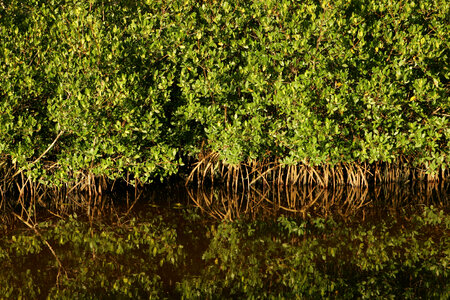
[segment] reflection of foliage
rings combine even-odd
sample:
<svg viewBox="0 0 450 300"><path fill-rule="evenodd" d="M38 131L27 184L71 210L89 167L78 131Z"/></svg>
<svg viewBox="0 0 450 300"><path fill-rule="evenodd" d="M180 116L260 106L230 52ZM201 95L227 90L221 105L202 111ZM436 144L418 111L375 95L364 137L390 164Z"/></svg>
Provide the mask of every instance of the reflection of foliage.
<svg viewBox="0 0 450 300"><path fill-rule="evenodd" d="M448 288L447 280L449 275L448 266L450 262L450 241L447 234L450 227L450 218L442 212L427 208L422 216L414 216L411 221L384 220L375 224L348 224L319 218L308 221L295 221L282 216L273 224L256 222L248 224L240 223L223 223L216 229L212 230L213 238L208 249L204 254L204 259L208 262L208 266L200 276L187 278L179 285L179 289L188 296L212 297L217 294L226 297L262 297L275 296L292 297L296 296L317 298L338 296L343 298L406 297L423 296L427 298L431 296L436 297L444 295Z"/></svg>
<svg viewBox="0 0 450 300"><path fill-rule="evenodd" d="M201 298L320 298L324 297L353 298L426 298L444 296L448 286L450 255L450 218L446 213L427 206L421 214L413 214L409 219L390 217L377 222L367 221L363 223L318 217L299 220L283 216L274 221L224 222L208 227L195 211L185 210L182 214L183 224L174 217L169 224L160 217L145 213L138 219L119 225L107 225L99 223L90 226L76 217L58 221L37 223L43 239L51 242L65 269L58 273L58 265L40 238L26 231L17 233L10 238L0 237L0 296L7 298L34 298L50 296L50 298L125 298L142 299L168 297ZM202 239L205 229L208 240ZM203 254L203 262L197 257Z"/></svg>
<svg viewBox="0 0 450 300"><path fill-rule="evenodd" d="M133 219L127 225L113 226L99 225L93 228L71 216L68 220L62 220L54 224L43 222L39 224L44 239L52 242L67 274L60 274L55 261L48 253L38 236L23 234L13 236L11 241L2 241L0 253L1 263L2 272L0 279L0 294L10 297L17 297L34 298L47 292L53 297L91 297L94 293L105 297L133 297L163 294L162 289L161 270L171 265L175 265L180 262L183 255L181 246L176 244L176 233L174 229L164 223L157 217L150 222L138 223ZM37 262L26 272L13 271L17 268L21 271L22 265L29 266L33 261ZM56 281L48 282L40 280L56 277Z"/></svg>

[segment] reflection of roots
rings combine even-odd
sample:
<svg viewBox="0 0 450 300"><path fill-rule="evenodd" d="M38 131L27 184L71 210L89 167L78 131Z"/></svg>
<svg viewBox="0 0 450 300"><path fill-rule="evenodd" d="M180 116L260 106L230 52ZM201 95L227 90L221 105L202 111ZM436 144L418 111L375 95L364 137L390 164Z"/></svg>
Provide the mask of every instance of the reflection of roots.
<svg viewBox="0 0 450 300"><path fill-rule="evenodd" d="M194 189L188 189L188 193L191 200L206 213L215 218L231 220L250 217L250 218L267 216L272 217L282 212L289 213L305 217L309 214L319 215L325 217L331 214L336 214L345 217L361 212L365 215L365 208L398 209L417 204L429 204L434 201L440 206L449 204L446 194L439 191L446 191L449 185L443 182L438 183L419 184L406 187L395 184L377 186L373 189L344 186L339 186L333 189L327 189L309 186L265 187L259 189L252 186L248 189L242 189L237 191L226 189L205 189L201 187Z"/></svg>
<svg viewBox="0 0 450 300"><path fill-rule="evenodd" d="M0 216L6 217L12 212L16 211L17 218L30 223L36 223L36 219L39 212L45 211L44 215L52 215L60 218L64 218L75 213L87 218L91 225L95 220L106 219L119 223L129 215L145 190L140 189L133 192L126 192L126 194L120 194L118 198L119 202L115 201L116 197L111 194L107 195L97 194L93 195L86 192L82 193L64 193L60 190L51 190L45 191L45 193L36 195L22 194L17 197L15 203L8 201L7 208L0 210Z"/></svg>
<svg viewBox="0 0 450 300"><path fill-rule="evenodd" d="M400 158L397 162L391 163L341 163L334 165L311 166L306 162L295 165L285 165L268 160L230 165L220 159L219 153L215 152L199 155L199 160L191 172L186 183L196 182L198 186L202 186L207 181L213 184L218 179L229 189L237 191L239 187L245 187L265 185L278 186L301 185L316 185L320 187L335 187L339 185L348 185L357 187L366 187L372 182L376 184L382 183L405 182L418 180L430 182L441 181L448 177L448 171L443 168L434 173L424 168L413 167L406 158Z"/></svg>

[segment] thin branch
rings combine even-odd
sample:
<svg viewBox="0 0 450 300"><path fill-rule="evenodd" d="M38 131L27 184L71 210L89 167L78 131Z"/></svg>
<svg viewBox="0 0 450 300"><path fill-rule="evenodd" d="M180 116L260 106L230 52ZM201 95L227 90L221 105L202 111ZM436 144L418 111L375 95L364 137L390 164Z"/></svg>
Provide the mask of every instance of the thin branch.
<svg viewBox="0 0 450 300"><path fill-rule="evenodd" d="M46 245L51 252L52 254L55 258L60 268L60 269L64 270L66 276L67 276L67 272L65 270L60 260L56 254L54 250L47 240L43 237L41 233L37 230L36 226L31 224L27 221L17 214L13 212L13 215L19 219L21 221L27 226L31 229L35 230L34 231L41 239Z"/></svg>
<svg viewBox="0 0 450 300"><path fill-rule="evenodd" d="M55 144L60 137L64 132L64 130L60 131L59 133L50 146L39 156L36 160L31 163L34 164L40 160L46 153L47 155L47 152L51 150L51 149Z"/></svg>
<svg viewBox="0 0 450 300"><path fill-rule="evenodd" d="M56 138L54 140L48 148L35 160L31 163L33 165L40 160L43 156L47 154L55 144L60 137L64 132L64 130L63 130L61 131L60 131ZM14 177L21 173L23 170L24 169L20 169L12 176Z"/></svg>

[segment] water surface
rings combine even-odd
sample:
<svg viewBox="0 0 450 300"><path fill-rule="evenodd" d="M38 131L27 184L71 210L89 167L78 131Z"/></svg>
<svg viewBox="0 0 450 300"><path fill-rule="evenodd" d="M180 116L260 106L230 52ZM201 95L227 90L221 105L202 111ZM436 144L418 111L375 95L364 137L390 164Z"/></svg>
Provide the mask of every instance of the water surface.
<svg viewBox="0 0 450 300"><path fill-rule="evenodd" d="M368 189L340 188L331 190L308 187L298 187L236 191L215 188L187 189L183 186L150 188L146 190L106 194L92 198L78 194L62 198L20 199L27 204L25 211L15 204L3 209L0 242L0 298L15 299L19 297L43 299L47 298L68 299L76 298L99 299L119 298L128 299L169 298L266 298L271 297L330 298L438 298L447 295L450 257L448 185L444 182L436 185L388 185Z"/></svg>

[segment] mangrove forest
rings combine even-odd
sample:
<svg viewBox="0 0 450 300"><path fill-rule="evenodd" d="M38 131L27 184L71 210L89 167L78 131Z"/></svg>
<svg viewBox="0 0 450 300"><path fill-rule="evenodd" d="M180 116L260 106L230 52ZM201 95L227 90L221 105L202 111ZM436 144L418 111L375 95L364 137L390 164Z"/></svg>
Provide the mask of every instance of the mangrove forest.
<svg viewBox="0 0 450 300"><path fill-rule="evenodd" d="M304 0L0 0L0 300L9 299L445 299L449 298L450 240L449 170L450 164L450 2L445 0Z"/></svg>

